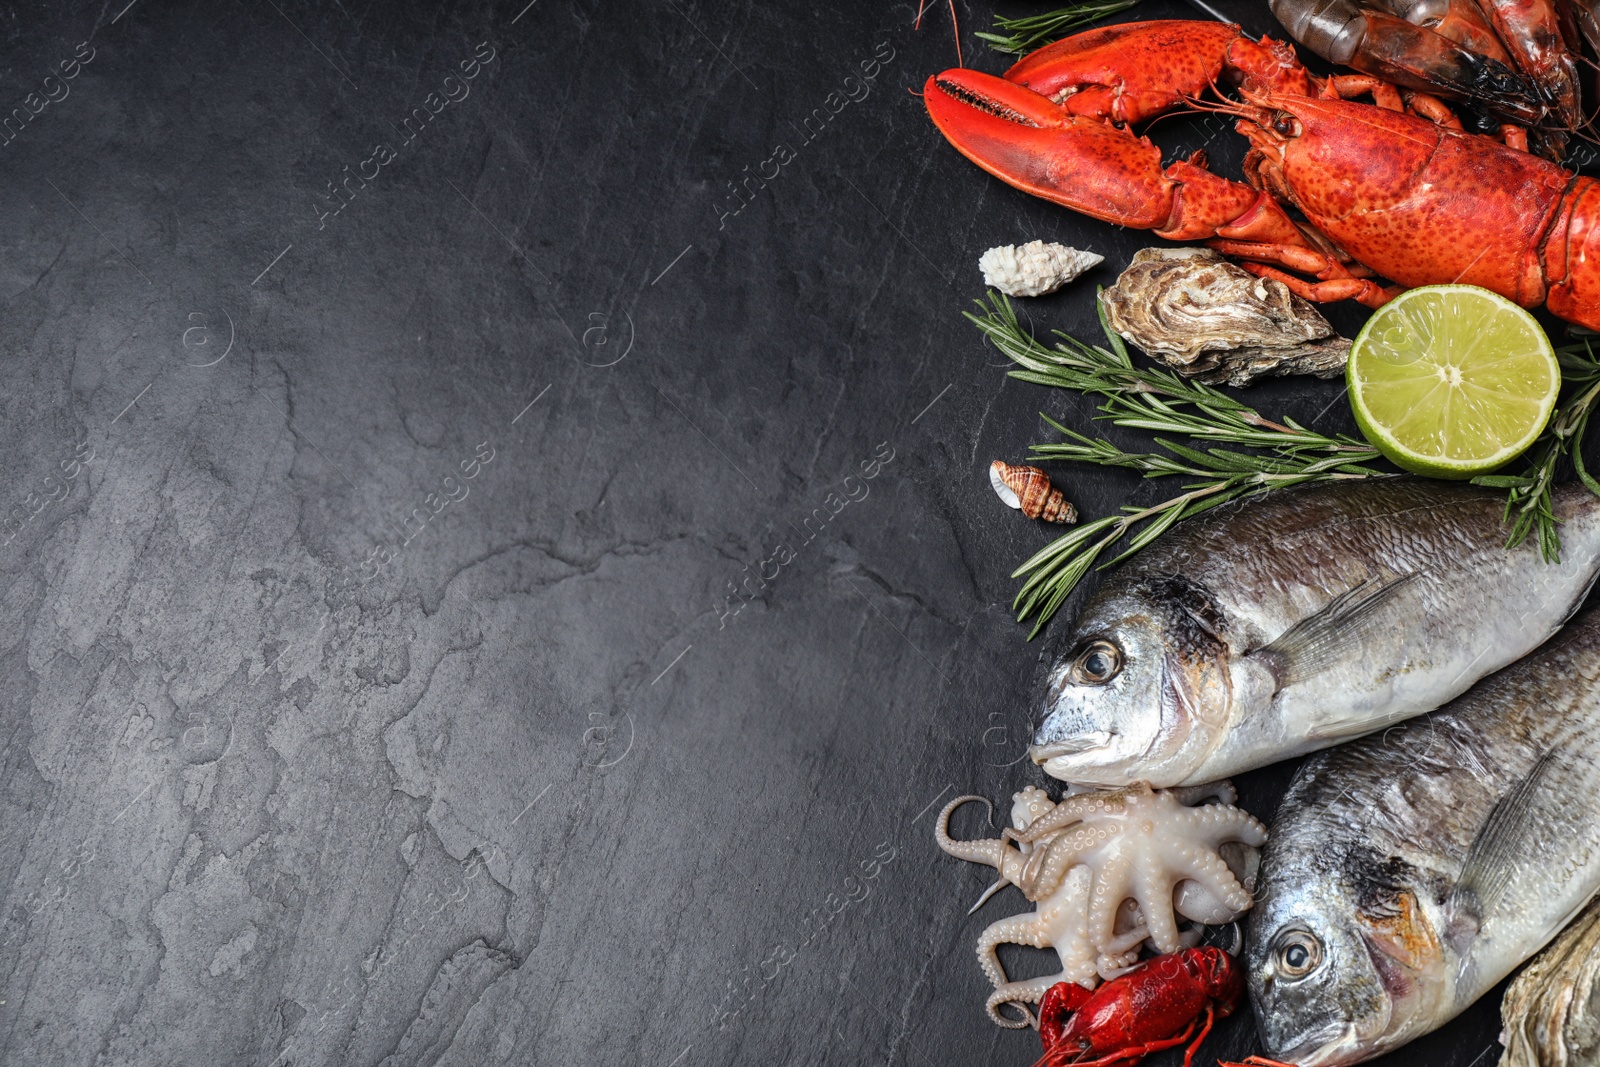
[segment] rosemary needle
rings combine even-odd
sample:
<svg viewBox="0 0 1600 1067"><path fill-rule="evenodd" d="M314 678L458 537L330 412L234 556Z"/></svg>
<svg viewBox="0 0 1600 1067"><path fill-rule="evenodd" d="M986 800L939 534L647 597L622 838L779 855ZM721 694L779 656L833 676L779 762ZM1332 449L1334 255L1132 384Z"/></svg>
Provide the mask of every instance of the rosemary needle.
<svg viewBox="0 0 1600 1067"><path fill-rule="evenodd" d="M1159 368L1135 367L1121 338L1100 317L1110 348L1093 347L1057 330L1055 345L1047 347L1022 328L1008 299L993 292L966 316L1019 368L1008 372L1014 378L1101 397L1098 418L1123 428L1189 438L1191 445L1162 436L1154 437L1160 452L1129 452L1105 439L1088 437L1044 417L1066 440L1029 446L1033 459L1079 461L1140 471L1147 479L1176 475L1187 478L1181 493L1149 507L1124 506L1121 513L1085 523L1043 548L1012 574L1025 579L1013 605L1020 621L1036 620L1030 638L1036 635L1102 555L1127 536L1123 550L1099 566L1109 566L1138 552L1175 523L1223 503L1269 489L1308 482L1367 478L1390 473L1368 465L1382 460L1375 449L1354 437L1322 435L1289 419L1269 420L1250 406L1214 388Z"/></svg>
<svg viewBox="0 0 1600 1067"><path fill-rule="evenodd" d="M1050 12L1016 18L995 17L995 29L1000 33L978 32L976 36L989 43L990 47L1003 53L1024 54L1062 37L1091 22L1117 14L1133 6L1139 0L1079 0L1067 6Z"/></svg>
<svg viewBox="0 0 1600 1067"><path fill-rule="evenodd" d="M1551 494L1562 461L1570 459L1579 480L1591 492L1600 497L1600 483L1588 472L1582 456L1582 446L1591 415L1600 399L1600 361L1588 340L1555 349L1562 370L1563 386L1570 394L1558 407L1542 434L1528 450L1529 463L1521 475L1486 475L1472 479L1475 485L1507 489L1506 519L1512 524L1507 547L1513 547L1534 533L1543 557L1549 562L1558 562L1560 549L1559 522L1553 514Z"/></svg>

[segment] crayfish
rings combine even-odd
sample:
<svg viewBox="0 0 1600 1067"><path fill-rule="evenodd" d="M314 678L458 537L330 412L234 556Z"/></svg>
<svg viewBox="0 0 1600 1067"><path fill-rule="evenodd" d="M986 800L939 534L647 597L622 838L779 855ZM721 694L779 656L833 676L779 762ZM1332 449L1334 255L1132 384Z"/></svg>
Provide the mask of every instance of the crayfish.
<svg viewBox="0 0 1600 1067"><path fill-rule="evenodd" d="M1200 946L1153 958L1091 992L1078 984L1059 983L1051 987L1040 1002L1039 1028L1044 1054L1034 1067L1130 1067L1151 1053L1188 1043L1184 1064L1189 1067L1196 1051L1208 1035L1216 1019L1233 1013L1243 989L1243 975L1231 956L1220 948Z"/></svg>
<svg viewBox="0 0 1600 1067"><path fill-rule="evenodd" d="M1249 40L1233 25L1176 20L1115 25L1068 37L1026 56L1001 78L961 68L930 77L923 96L931 118L950 143L983 169L1016 187L1103 221L1146 230L1173 240L1201 240L1312 301L1355 299L1375 308L1401 291L1377 278L1407 286L1459 282L1486 287L1528 308L1541 304L1570 322L1600 330L1600 180L1579 176L1527 152L1526 130L1507 124L1497 139L1468 132L1440 99L1365 75L1312 76L1283 42ZM1159 148L1125 127L1185 105L1230 115L1253 146L1244 163L1245 183L1207 171L1203 151L1163 168ZM1236 84L1243 99L1201 105L1200 94L1221 84ZM1375 105L1345 98L1368 94Z"/></svg>

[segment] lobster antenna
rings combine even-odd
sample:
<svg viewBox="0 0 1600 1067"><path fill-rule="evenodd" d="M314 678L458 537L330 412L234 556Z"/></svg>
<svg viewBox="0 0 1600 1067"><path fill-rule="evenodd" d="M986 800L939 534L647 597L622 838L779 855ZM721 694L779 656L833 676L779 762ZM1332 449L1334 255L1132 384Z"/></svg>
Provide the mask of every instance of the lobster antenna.
<svg viewBox="0 0 1600 1067"><path fill-rule="evenodd" d="M1189 4L1202 14L1219 22L1233 24L1234 20L1229 18L1222 14L1204 0L1188 0Z"/></svg>

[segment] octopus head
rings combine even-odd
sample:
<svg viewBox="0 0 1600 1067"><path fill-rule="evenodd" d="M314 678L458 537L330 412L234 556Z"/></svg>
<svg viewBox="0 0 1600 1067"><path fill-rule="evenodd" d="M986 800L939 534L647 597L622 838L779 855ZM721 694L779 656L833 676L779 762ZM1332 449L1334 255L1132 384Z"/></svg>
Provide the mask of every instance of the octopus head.
<svg viewBox="0 0 1600 1067"><path fill-rule="evenodd" d="M1054 778L1081 784L1114 787L1145 781L1161 787L1184 783L1216 739L1214 727L1226 720L1230 703L1227 645L1220 636L1221 615L1202 588L1179 575L1155 575L1096 598L1081 619L1066 655L1055 664L1048 677L1043 719L1036 730L1030 756Z"/></svg>

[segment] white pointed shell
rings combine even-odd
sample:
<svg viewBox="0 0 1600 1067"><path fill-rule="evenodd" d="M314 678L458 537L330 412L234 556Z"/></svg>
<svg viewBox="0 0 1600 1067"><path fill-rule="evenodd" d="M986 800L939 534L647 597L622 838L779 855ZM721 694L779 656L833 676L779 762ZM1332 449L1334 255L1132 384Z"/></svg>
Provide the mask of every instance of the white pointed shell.
<svg viewBox="0 0 1600 1067"><path fill-rule="evenodd" d="M1104 256L1054 243L1034 241L1019 246L1009 245L990 248L980 257L979 265L987 285L1009 296L1039 296L1053 292L1103 261Z"/></svg>

